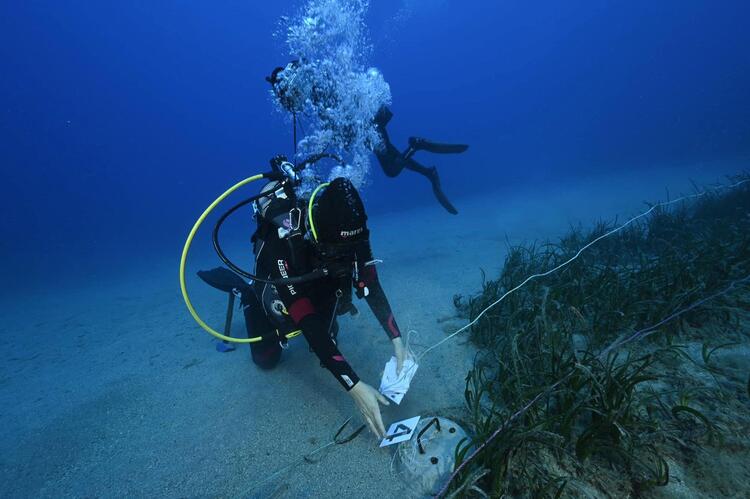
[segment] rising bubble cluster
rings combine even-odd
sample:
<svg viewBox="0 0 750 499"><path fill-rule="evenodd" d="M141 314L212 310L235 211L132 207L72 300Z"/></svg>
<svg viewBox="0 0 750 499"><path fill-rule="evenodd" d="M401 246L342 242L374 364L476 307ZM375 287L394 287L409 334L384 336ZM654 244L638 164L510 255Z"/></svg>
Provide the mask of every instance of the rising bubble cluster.
<svg viewBox="0 0 750 499"><path fill-rule="evenodd" d="M309 173L325 177L347 176L359 188L366 182L370 165L370 152L382 142L372 120L381 106L390 104L391 98L390 89L380 72L366 64L370 48L364 18L368 5L367 0L310 0L296 16L286 19L284 33L290 57L294 61L278 74L277 92L273 95L279 109L295 112L304 126L304 135L297 145L299 158L326 151L336 154L345 162L325 173L320 169Z"/></svg>

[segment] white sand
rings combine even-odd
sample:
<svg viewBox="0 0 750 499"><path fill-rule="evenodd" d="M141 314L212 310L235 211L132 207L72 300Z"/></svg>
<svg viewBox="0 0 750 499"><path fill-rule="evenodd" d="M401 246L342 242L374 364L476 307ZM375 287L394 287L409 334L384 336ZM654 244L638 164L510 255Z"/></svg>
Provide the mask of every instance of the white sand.
<svg viewBox="0 0 750 499"><path fill-rule="evenodd" d="M0 497L126 496L131 497L236 497L259 481L330 440L340 423L356 412L349 397L308 351L304 338L296 339L275 371L262 372L251 363L246 345L226 355L215 352L212 339L194 324L181 301L176 276L180 248L144 262L142 275L130 274L113 284L66 290L62 282L53 290L2 302L3 325L0 340ZM708 183L740 168L699 167L574 179L565 184L455 202L461 214L453 218L436 205L370 220L375 255L384 260L379 273L402 330L417 329L421 344L433 344L462 323L458 321L437 321L454 314L452 295L477 292L481 281L480 266L493 278L502 264L507 238L512 242L551 238L564 232L568 225L636 214L646 207L641 201L664 199L666 186L673 195L690 190L689 178ZM378 449L374 437L364 434L350 443L327 450L318 464L302 464L255 492L264 497L402 497L406 486L389 472L394 448ZM440 414L463 404L464 377L471 364L473 350L460 336L426 356L402 405L383 410L385 422L418 415ZM363 301L358 303L361 317L341 321L340 347L364 381L377 386L381 369L391 354L389 342ZM201 314L218 329L222 327L227 298L192 277L188 285ZM219 264L216 258L197 256L191 260L191 272ZM233 336L245 336L241 313L235 313Z"/></svg>

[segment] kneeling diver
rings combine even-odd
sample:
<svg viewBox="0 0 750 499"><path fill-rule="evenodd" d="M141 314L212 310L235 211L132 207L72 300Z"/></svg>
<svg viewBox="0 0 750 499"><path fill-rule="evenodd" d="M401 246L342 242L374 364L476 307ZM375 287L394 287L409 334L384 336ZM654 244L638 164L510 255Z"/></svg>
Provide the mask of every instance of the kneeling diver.
<svg viewBox="0 0 750 499"><path fill-rule="evenodd" d="M338 178L314 190L309 200L299 200L282 182L269 182L261 191L269 194L254 203L257 230L252 238L255 258L255 275L267 282L253 281L251 292L242 293L242 302L249 337L263 336L265 340L251 344L252 361L263 369L271 369L279 362L282 350L286 345L285 334L299 328L323 366L328 369L352 397L373 433L381 437L385 433L378 402L388 406L388 402L376 389L360 380L353 368L338 349L336 341L338 330L337 316L347 313L356 314L356 309L352 303L352 286L357 297L365 299L393 345L399 372L407 355L400 333L384 291L379 281L371 248L364 205L356 189L348 179ZM326 276L310 280L294 280L321 268L330 269ZM276 157L277 164L291 166L284 157Z"/></svg>

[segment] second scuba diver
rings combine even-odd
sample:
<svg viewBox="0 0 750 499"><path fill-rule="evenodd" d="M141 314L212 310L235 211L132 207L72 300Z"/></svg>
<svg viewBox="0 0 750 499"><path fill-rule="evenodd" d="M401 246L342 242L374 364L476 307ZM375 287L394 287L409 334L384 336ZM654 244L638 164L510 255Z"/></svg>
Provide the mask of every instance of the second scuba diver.
<svg viewBox="0 0 750 499"><path fill-rule="evenodd" d="M253 281L252 292L241 293L247 330L250 337L263 336L265 340L250 344L253 362L264 369L271 369L279 362L282 350L286 345L285 335L299 328L321 363L352 397L371 431L382 438L385 432L378 403L390 405L383 395L360 379L351 365L339 350L336 341L338 330L337 315L358 313L352 302L352 288L358 298L364 298L376 317L393 346L399 373L407 354L400 333L384 291L379 281L370 244L366 212L358 192L348 179L338 178L317 187L308 200L298 199L288 186L278 182L269 182L261 191L267 194L254 204L257 229L252 238L255 258L255 275L265 280L281 282L277 284ZM294 277L303 276L321 268L327 269L325 276L294 282ZM291 166L283 156L274 159L277 167Z"/></svg>
<svg viewBox="0 0 750 499"><path fill-rule="evenodd" d="M377 158L385 174L389 177L395 177L405 169L411 170L424 176L431 182L434 195L442 206L450 213L456 215L458 212L442 191L436 167L426 167L415 161L412 157L418 151L422 150L434 153L448 154L461 153L468 149L468 145L456 144L436 143L420 137L408 137L409 145L402 154L391 142L387 133L386 126L393 116L389 108L382 106L373 120L383 143L373 151Z"/></svg>
<svg viewBox="0 0 750 499"><path fill-rule="evenodd" d="M413 159L414 154L419 151L443 154L451 154L462 153L468 149L468 145L461 144L438 143L419 137L408 137L408 146L402 153L391 143L386 127L394 114L384 105L379 108L375 116L371 118L381 142L367 145L377 158L384 173L389 177L396 177L405 169L421 174L429 180L434 194L441 205L450 213L455 215L459 212L448 199L442 189L436 167L423 166ZM329 119L328 110L339 101L333 86L327 85L317 86L313 85L310 89L304 88L309 94L297 85L299 79L297 73L301 64L299 60L294 60L285 67L276 67L266 80L270 85L280 105L295 117L295 134L297 114L306 110L305 103L309 102L313 109L320 109L319 118L323 121Z"/></svg>

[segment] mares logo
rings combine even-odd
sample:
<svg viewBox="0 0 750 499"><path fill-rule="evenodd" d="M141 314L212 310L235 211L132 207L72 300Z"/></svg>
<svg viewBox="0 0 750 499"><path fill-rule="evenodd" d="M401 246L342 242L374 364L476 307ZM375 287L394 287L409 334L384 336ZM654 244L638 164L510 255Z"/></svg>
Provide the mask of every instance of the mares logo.
<svg viewBox="0 0 750 499"><path fill-rule="evenodd" d="M344 238L346 238L354 236L361 234L364 230L365 229L361 227L359 228L351 231L343 230L340 232L340 236Z"/></svg>
<svg viewBox="0 0 750 499"><path fill-rule="evenodd" d="M287 279L288 277L287 269L285 261L281 259L277 260L277 264L280 274L283 279ZM296 295L296 291L290 283L287 287L291 295Z"/></svg>

